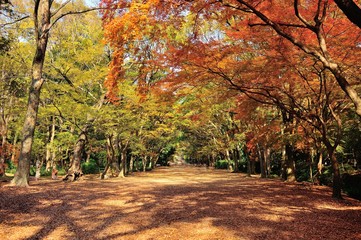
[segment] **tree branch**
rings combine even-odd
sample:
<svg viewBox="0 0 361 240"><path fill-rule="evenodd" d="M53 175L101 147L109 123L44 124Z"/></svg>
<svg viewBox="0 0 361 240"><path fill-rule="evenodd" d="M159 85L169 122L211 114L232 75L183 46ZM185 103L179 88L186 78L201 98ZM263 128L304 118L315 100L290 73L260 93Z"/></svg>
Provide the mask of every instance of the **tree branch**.
<svg viewBox="0 0 361 240"><path fill-rule="evenodd" d="M277 24L281 26L289 27L302 28L309 28L304 25L298 24L286 23L278 22ZM250 23L248 24L250 27L257 26L269 26L269 24L263 23Z"/></svg>
<svg viewBox="0 0 361 240"><path fill-rule="evenodd" d="M62 4L55 12L51 14L51 17L55 16L58 12L68 4L71 0L68 0Z"/></svg>
<svg viewBox="0 0 361 240"><path fill-rule="evenodd" d="M14 20L14 21L2 24L0 24L0 27L4 27L8 25L11 25L26 19L30 17L28 14L27 16L25 16L21 18Z"/></svg>
<svg viewBox="0 0 361 240"><path fill-rule="evenodd" d="M334 0L334 1L337 5L347 17L349 20L360 28L361 28L361 9L354 1L350 0Z"/></svg>
<svg viewBox="0 0 361 240"><path fill-rule="evenodd" d="M70 11L62 14L55 19L48 27L44 32L43 34L45 34L50 31L50 30L59 20L68 15L74 15L81 14L89 12L94 11L105 9L107 8L98 7L100 8L92 8L79 11Z"/></svg>

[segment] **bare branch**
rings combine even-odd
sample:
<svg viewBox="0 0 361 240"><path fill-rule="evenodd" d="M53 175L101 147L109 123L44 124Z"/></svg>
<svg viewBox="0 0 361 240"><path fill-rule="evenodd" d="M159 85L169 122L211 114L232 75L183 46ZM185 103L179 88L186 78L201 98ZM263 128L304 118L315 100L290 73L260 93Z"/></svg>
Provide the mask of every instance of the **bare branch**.
<svg viewBox="0 0 361 240"><path fill-rule="evenodd" d="M14 21L2 24L0 24L0 27L5 27L5 26L14 24L26 19L30 17L28 14L27 16L25 16L21 18L14 20Z"/></svg>
<svg viewBox="0 0 361 240"><path fill-rule="evenodd" d="M58 12L68 4L71 0L68 0L62 4L55 12L51 14L51 17L55 16Z"/></svg>
<svg viewBox="0 0 361 240"><path fill-rule="evenodd" d="M309 29L314 30L314 26L313 26L300 14L298 4L299 6L299 2L298 0L294 0L294 6L295 14L299 20L309 28Z"/></svg>
<svg viewBox="0 0 361 240"><path fill-rule="evenodd" d="M79 11L70 11L62 14L55 19L47 28L43 33L44 34L46 34L59 20L68 15L74 15L81 14L93 11L102 10L107 8L103 8L99 7L100 8L92 8Z"/></svg>
<svg viewBox="0 0 361 240"><path fill-rule="evenodd" d="M299 24L286 23L278 22L277 24L281 26L288 27L303 28L308 28L307 26ZM269 24L263 23L251 23L247 25L251 26L249 27L258 26L269 26Z"/></svg>

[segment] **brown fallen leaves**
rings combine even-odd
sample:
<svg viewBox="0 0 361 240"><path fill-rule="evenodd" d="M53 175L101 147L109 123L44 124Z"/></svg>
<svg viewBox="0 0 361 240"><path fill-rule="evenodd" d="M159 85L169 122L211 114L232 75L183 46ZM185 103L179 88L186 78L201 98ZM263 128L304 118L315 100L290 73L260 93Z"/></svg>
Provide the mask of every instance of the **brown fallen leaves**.
<svg viewBox="0 0 361 240"><path fill-rule="evenodd" d="M260 179L256 177L247 178L242 174L233 174L218 170L193 167L173 167L169 168L159 168L152 172L138 173L126 178L99 180L94 176L86 176L84 180L72 183L65 183L60 180L43 179L32 183L28 189L1 186L0 191L0 239L207 239L361 239L361 205L359 201L347 198L343 202L331 199L331 190L326 187L312 187L299 184L284 183L277 180Z"/></svg>

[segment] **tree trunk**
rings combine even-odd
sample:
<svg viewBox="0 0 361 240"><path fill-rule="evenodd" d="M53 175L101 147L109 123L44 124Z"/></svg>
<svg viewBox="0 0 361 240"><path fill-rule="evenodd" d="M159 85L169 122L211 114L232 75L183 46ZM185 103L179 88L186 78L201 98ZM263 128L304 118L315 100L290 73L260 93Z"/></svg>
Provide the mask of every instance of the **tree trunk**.
<svg viewBox="0 0 361 240"><path fill-rule="evenodd" d="M74 148L74 152L73 163L70 169L74 172L81 172L81 162L83 154L85 148L86 140L86 132L82 131L76 143Z"/></svg>
<svg viewBox="0 0 361 240"><path fill-rule="evenodd" d="M234 162L235 163L234 172L239 172L239 152L238 148L239 149L237 145L236 149L233 150Z"/></svg>
<svg viewBox="0 0 361 240"><path fill-rule="evenodd" d="M157 154L157 156L153 158L153 168L152 169L156 168L157 166L158 161L160 156L160 154ZM207 159L207 163L208 165L208 161Z"/></svg>
<svg viewBox="0 0 361 240"><path fill-rule="evenodd" d="M84 162L89 163L90 163L91 153L90 149L89 151L86 152L86 161Z"/></svg>
<svg viewBox="0 0 361 240"><path fill-rule="evenodd" d="M126 149L119 149L121 150L120 154L121 160L121 166L120 170L119 177L125 177L126 175L127 170L126 167Z"/></svg>
<svg viewBox="0 0 361 240"><path fill-rule="evenodd" d="M134 157L132 154L130 157L129 172L131 175L133 172L133 167L134 161Z"/></svg>
<svg viewBox="0 0 361 240"><path fill-rule="evenodd" d="M38 111L40 100L40 93L44 80L42 76L44 60L49 36L47 27L50 25L50 21L51 15L50 10L52 1L45 0L40 3L37 1L35 5L34 14L34 18L36 49L32 65L32 81L29 90L29 94L27 106L27 110L22 133L22 137L20 153L17 170L11 183L13 185L25 187L29 185L29 174L30 168L31 152L36 124ZM38 18L42 19L40 22Z"/></svg>
<svg viewBox="0 0 361 240"><path fill-rule="evenodd" d="M287 143L286 142L285 147L283 154L282 173L282 178L283 180L288 182L292 182L296 181L295 171L294 154L293 147L291 144Z"/></svg>
<svg viewBox="0 0 361 240"><path fill-rule="evenodd" d="M331 161L333 173L333 192L332 197L338 199L342 199L341 191L342 189L342 183L340 175L339 166L338 162L334 153L335 148L333 147L328 146L327 148L329 157Z"/></svg>
<svg viewBox="0 0 361 240"><path fill-rule="evenodd" d="M40 160L39 157L37 157L36 162L36 171L35 178L36 180L40 179L41 175L41 168L43 164L43 161Z"/></svg>
<svg viewBox="0 0 361 240"><path fill-rule="evenodd" d="M6 145L7 144L6 139L7 131L6 131L2 133L2 143L0 153L0 176L4 176L5 174L5 161Z"/></svg>
<svg viewBox="0 0 361 240"><path fill-rule="evenodd" d="M314 166L315 150L312 148L311 147L309 154L309 179L313 184L314 180L313 167Z"/></svg>
<svg viewBox="0 0 361 240"><path fill-rule="evenodd" d="M266 177L269 177L270 173L270 148L266 147L268 148L264 149L263 153L264 157L263 156L264 162L264 170Z"/></svg>
<svg viewBox="0 0 361 240"><path fill-rule="evenodd" d="M100 178L103 179L104 179L107 172L109 168L109 162L107 161L104 171L102 172Z"/></svg>
<svg viewBox="0 0 361 240"><path fill-rule="evenodd" d="M44 80L40 76L40 80L38 77L34 77L30 88L29 95L28 106L22 134L23 138L21 142L20 156L19 157L17 170L12 181L12 185L20 186L25 187L29 185L29 176L31 156L31 152L33 141L37 117L38 109L40 101L40 90ZM40 68L39 64L35 64L34 68ZM36 73L39 71L35 71Z"/></svg>
<svg viewBox="0 0 361 240"><path fill-rule="evenodd" d="M127 156L127 147L125 147L122 151L122 159L123 171L124 175L127 175L128 173Z"/></svg>
<svg viewBox="0 0 361 240"><path fill-rule="evenodd" d="M52 116L51 119L51 125L49 128L49 134L48 141L46 145L46 171L50 171L53 168L55 155L55 151L53 145L54 140L55 136L55 117Z"/></svg>
<svg viewBox="0 0 361 240"><path fill-rule="evenodd" d="M260 144L257 144L257 148L258 156L260 164L261 178L266 178L267 176L265 169L266 165L265 163L264 154L261 153L264 151L259 145Z"/></svg>
<svg viewBox="0 0 361 240"><path fill-rule="evenodd" d="M81 167L81 162L87 139L86 135L89 127L88 123L82 130L74 147L74 152L73 157L70 168L69 169L66 176L63 179L64 181L71 177L71 181L75 181L83 175Z"/></svg>
<svg viewBox="0 0 361 240"><path fill-rule="evenodd" d="M14 163L15 163L17 152L17 146L16 148L18 138L18 134L19 133L15 132L15 136L14 137L12 149L11 162Z"/></svg>
<svg viewBox="0 0 361 240"><path fill-rule="evenodd" d="M357 4L352 0L335 0L335 2L339 8L340 8L350 21L356 25L360 28L361 28L361 8L359 8Z"/></svg>
<svg viewBox="0 0 361 240"><path fill-rule="evenodd" d="M148 169L152 169L153 167L153 158L151 155L149 158Z"/></svg>
<svg viewBox="0 0 361 240"><path fill-rule="evenodd" d="M250 177L251 177L252 171L251 163L247 148L247 147L245 144L242 150L243 156L246 160L247 164L247 176Z"/></svg>
<svg viewBox="0 0 361 240"><path fill-rule="evenodd" d="M0 119L0 125L1 129L0 130L0 134L2 137L0 155L0 176L4 176L6 168L5 167L5 159L9 152L7 138L9 127L9 123L12 117L11 118L12 115L6 113L6 108L12 109L13 105L14 98L11 94L10 96L3 96L2 101L0 109L1 114ZM7 82L6 77L6 73L5 75L4 69L6 62L4 61L2 65L3 69L1 79L2 82ZM5 95L7 91L8 91L6 86L1 90L4 91L4 95Z"/></svg>
<svg viewBox="0 0 361 240"><path fill-rule="evenodd" d="M138 173L139 169L139 158L137 155L135 158L134 168L135 166L135 171L137 171Z"/></svg>
<svg viewBox="0 0 361 240"><path fill-rule="evenodd" d="M319 158L317 166L318 174L320 175L322 174L323 164L323 155L321 151L319 154Z"/></svg>
<svg viewBox="0 0 361 240"><path fill-rule="evenodd" d="M142 164L143 172L147 171L146 170L147 157L145 154L142 159Z"/></svg>
<svg viewBox="0 0 361 240"><path fill-rule="evenodd" d="M225 151L225 154L227 163L227 167L229 172L233 172L233 167L231 163L230 153L228 149Z"/></svg>

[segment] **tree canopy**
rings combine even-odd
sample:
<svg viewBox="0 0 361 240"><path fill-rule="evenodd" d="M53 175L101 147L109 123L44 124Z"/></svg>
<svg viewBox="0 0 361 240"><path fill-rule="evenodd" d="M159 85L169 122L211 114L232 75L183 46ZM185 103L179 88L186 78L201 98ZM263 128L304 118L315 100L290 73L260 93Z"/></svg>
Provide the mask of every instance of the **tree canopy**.
<svg viewBox="0 0 361 240"><path fill-rule="evenodd" d="M102 173L100 177L125 176L133 171L152 169L157 165L179 160L253 174L260 173L262 177L278 176L287 181L306 181L333 185L333 197L341 199L342 175L358 173L361 165L360 138L361 94L360 90L361 32L356 15L360 1L304 1L300 0L286 1L219 0L215 1L132 1L102 0L97 8L90 9L83 1L51 1L41 0L29 5L14 0L1 2L4 14L0 19L5 31L1 35L2 76L0 85L4 92L1 102L1 172L18 162L18 168L13 182L17 185L27 185L31 171L45 174L56 168L62 169L74 180L83 173L92 172ZM25 86L30 86L28 106L26 102Z"/></svg>

